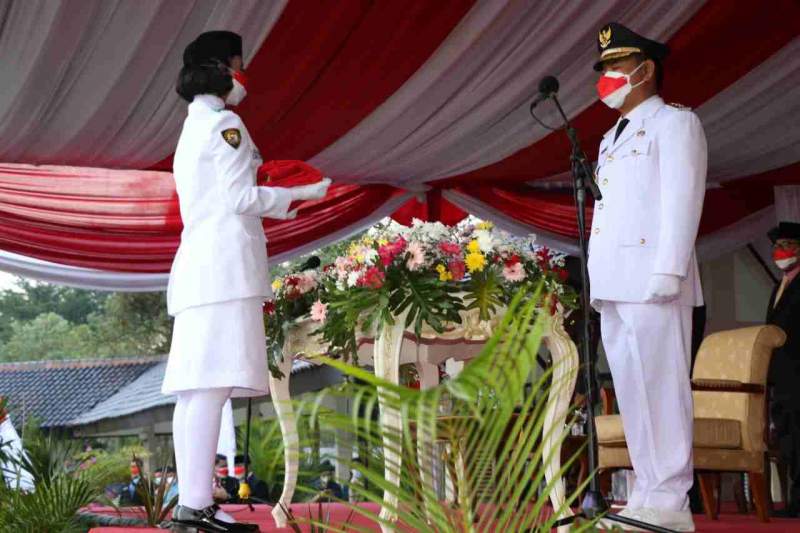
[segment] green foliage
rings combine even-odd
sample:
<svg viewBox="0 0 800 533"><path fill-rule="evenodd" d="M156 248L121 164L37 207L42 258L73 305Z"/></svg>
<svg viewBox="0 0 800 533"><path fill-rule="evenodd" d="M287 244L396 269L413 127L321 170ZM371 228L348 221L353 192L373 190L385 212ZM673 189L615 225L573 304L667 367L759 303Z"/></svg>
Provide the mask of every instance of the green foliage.
<svg viewBox="0 0 800 533"><path fill-rule="evenodd" d="M391 509L410 530L449 533L496 531L551 531L554 518L539 520L553 486L544 482L543 441L553 435L545 435L543 431L547 397L551 387L561 387L567 384L552 381L552 372L546 371L533 380L532 393L526 393L526 383L534 374L544 320L549 319L540 292L530 293L523 289L508 304L508 310L481 354L458 375L435 388L421 391L393 384L378 378L369 372L336 359L325 358L324 362L349 376L351 380L333 391L321 393L317 401L318 406L330 393L350 398L353 415L325 412L318 413L320 427L346 433L370 448L386 447L388 457L399 456L400 462L389 462L386 467L401 479L398 487L385 480L383 464L351 463L350 467L359 470L369 484L397 497L399 505ZM437 453L434 443L446 446L450 473L457 493L455 506L443 503L426 475ZM379 426L368 416L356 416L355 413L371 413L378 406L399 416L400 432ZM374 491L352 486L360 500L381 504L383 498ZM352 510L379 522L387 523L364 508L354 506ZM452 399L448 412L440 415L444 396ZM575 532L594 528L591 522L576 525ZM555 475L558 479L570 467L576 455ZM573 503L577 494L568 497L563 510ZM566 436L558 433L556 440Z"/></svg>
<svg viewBox="0 0 800 533"><path fill-rule="evenodd" d="M11 337L12 332L10 324L14 322L28 322L45 313L53 313L73 324L86 324L92 314L98 313L109 294L97 291L91 291L34 282L18 277L15 289L0 291L0 341L5 342Z"/></svg>
<svg viewBox="0 0 800 533"><path fill-rule="evenodd" d="M161 293L104 293L30 282L20 278L15 289L0 291L0 361L21 361L45 359L90 358L130 355L160 355L168 350L171 334L171 321L166 311L165 295Z"/></svg>
<svg viewBox="0 0 800 533"><path fill-rule="evenodd" d="M16 487L10 487L0 482L0 533L69 533L83 531L77 512L83 507L97 500L98 477L105 474L99 469L83 469L75 466L73 459L75 452L73 444L61 441L34 431L26 431L25 444L27 453L19 460L7 456L6 450L0 448L0 461L7 461L15 471L24 470L32 474L35 489L31 492L25 492Z"/></svg>
<svg viewBox="0 0 800 533"><path fill-rule="evenodd" d="M466 309L479 309L479 318L482 320L489 320L504 304L508 299L505 294L496 269L492 268L487 268L482 271L473 273L469 279L465 282L466 290L465 301L469 302Z"/></svg>
<svg viewBox="0 0 800 533"><path fill-rule="evenodd" d="M142 470L140 480L136 487L136 491L141 499L145 517L148 527L155 527L167 520L173 508L177 505L178 499L177 494L167 501L166 496L175 481L168 479L166 466L160 471L156 473L161 475L150 475Z"/></svg>
<svg viewBox="0 0 800 533"><path fill-rule="evenodd" d="M257 479L267 484L268 502L272 503L278 500L283 489L284 475L285 471L283 439L278 420L254 417L251 421L250 452L251 461L250 469ZM309 422L310 417L301 414L297 421L300 454L299 459L298 484L302 486L310 486L319 476L321 465L321 461L313 452L317 444L314 440ZM244 442L244 427L240 427L237 437L238 442ZM310 493L301 494L301 497L309 497L314 494Z"/></svg>

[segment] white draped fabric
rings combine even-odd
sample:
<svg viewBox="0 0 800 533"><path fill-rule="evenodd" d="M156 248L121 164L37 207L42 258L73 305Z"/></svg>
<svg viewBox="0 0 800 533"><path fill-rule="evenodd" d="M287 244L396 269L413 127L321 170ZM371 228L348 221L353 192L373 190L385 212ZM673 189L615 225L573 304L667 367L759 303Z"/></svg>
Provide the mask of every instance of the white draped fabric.
<svg viewBox="0 0 800 533"><path fill-rule="evenodd" d="M800 186L792 185L790 186L778 186L774 188L775 202L775 207L777 222L784 221L800 223Z"/></svg>
<svg viewBox="0 0 800 533"><path fill-rule="evenodd" d="M633 27L646 27L654 38L666 40L702 6L702 2L675 2L668 0L615 0L602 2L549 2L479 1L429 59L400 89L355 128L310 161L333 177L342 176L361 182L387 182L402 186L434 180L479 168L502 159L544 137L548 132L535 123L528 113L528 106L543 73L551 73L559 78L561 85L559 94L565 111L572 117L596 101L594 85L596 74L588 67L596 58L595 41L597 28L613 18Z"/></svg>
<svg viewBox="0 0 800 533"><path fill-rule="evenodd" d="M0 161L22 161L35 164L51 163L114 168L147 168L172 153L185 115L185 107L173 89L185 46L201 32L214 29L229 29L241 34L245 44L245 61L254 54L282 12L287 0L241 0L226 2L207 0L27 0L0 4L1 35L0 40L0 63L3 73L0 96Z"/></svg>
<svg viewBox="0 0 800 533"><path fill-rule="evenodd" d="M798 95L800 84L800 36L766 61L698 108L697 112L704 126L709 143L709 179L721 181L760 173L794 163L800 159L800 99Z"/></svg>

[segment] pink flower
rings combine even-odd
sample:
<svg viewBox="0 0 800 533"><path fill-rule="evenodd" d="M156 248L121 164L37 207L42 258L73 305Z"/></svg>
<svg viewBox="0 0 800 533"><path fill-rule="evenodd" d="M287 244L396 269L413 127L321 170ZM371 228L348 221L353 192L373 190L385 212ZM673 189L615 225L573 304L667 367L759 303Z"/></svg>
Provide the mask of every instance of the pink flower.
<svg viewBox="0 0 800 533"><path fill-rule="evenodd" d="M327 304L323 303L319 300L316 300L313 304L310 311L310 316L312 320L319 322L323 322L326 320L327 312Z"/></svg>
<svg viewBox="0 0 800 533"><path fill-rule="evenodd" d="M298 289L301 294L307 293L315 288L316 288L317 283L313 275L304 273L298 276Z"/></svg>
<svg viewBox="0 0 800 533"><path fill-rule="evenodd" d="M453 259L448 264L448 268L452 274L453 280L458 281L464 278L466 270L466 266L464 261L460 259Z"/></svg>
<svg viewBox="0 0 800 533"><path fill-rule="evenodd" d="M503 271L503 275L506 280L510 282L517 282L521 281L525 279L525 272L522 264L518 262L513 264L510 266L504 266Z"/></svg>
<svg viewBox="0 0 800 533"><path fill-rule="evenodd" d="M367 287L373 289L379 289L383 286L385 279L385 274L377 267L373 266L366 270L363 276L358 281L358 286Z"/></svg>
<svg viewBox="0 0 800 533"><path fill-rule="evenodd" d="M418 270L424 263L424 253L422 245L417 242L413 242L408 245L407 251L409 256L406 262L407 268L412 271Z"/></svg>
<svg viewBox="0 0 800 533"><path fill-rule="evenodd" d="M446 254L456 256L461 254L461 248L459 244L450 242L441 242L439 245L439 249Z"/></svg>

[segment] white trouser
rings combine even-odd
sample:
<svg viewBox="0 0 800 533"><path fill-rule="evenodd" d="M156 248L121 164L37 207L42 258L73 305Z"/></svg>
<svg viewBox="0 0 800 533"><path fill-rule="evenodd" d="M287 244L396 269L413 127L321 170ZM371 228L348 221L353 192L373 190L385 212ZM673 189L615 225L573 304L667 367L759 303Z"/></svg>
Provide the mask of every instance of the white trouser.
<svg viewBox="0 0 800 533"><path fill-rule="evenodd" d="M202 509L214 503L212 489L214 467L223 407L232 392L232 388L215 388L179 392L173 416L173 435L179 491L179 504L194 509Z"/></svg>
<svg viewBox="0 0 800 533"><path fill-rule="evenodd" d="M602 339L612 375L630 457L636 474L636 484L627 505L632 508L644 507L676 511L688 509L687 493L693 482L692 449L693 425L693 409L690 379L692 308L675 303L661 304L641 304L604 301L601 308L601 327Z"/></svg>

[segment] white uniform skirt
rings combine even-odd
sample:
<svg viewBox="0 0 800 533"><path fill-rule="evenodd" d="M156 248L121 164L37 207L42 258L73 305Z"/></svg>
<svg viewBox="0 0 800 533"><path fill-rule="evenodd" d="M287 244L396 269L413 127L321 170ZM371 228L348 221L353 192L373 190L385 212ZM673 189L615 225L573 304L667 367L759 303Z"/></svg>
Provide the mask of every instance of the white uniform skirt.
<svg viewBox="0 0 800 533"><path fill-rule="evenodd" d="M263 297L234 300L188 308L175 315L172 343L162 388L163 394L174 394L182 391L213 388L233 388L232 397L262 396L269 392L265 333L263 319Z"/></svg>

